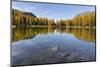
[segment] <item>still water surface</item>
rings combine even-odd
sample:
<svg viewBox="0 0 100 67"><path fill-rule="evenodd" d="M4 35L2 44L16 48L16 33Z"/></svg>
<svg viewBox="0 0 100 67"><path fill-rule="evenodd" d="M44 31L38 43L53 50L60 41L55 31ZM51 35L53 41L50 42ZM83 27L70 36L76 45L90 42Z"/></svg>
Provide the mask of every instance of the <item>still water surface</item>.
<svg viewBox="0 0 100 67"><path fill-rule="evenodd" d="M91 29L84 29L80 28L79 30L79 28L75 29L61 28L51 28L47 27L49 28L19 28L21 29L17 28L13 28L12 33L12 56L11 61L12 59L12 65L25 65L34 64L57 63L74 62L89 61L94 61L96 60L95 49L95 30Z"/></svg>

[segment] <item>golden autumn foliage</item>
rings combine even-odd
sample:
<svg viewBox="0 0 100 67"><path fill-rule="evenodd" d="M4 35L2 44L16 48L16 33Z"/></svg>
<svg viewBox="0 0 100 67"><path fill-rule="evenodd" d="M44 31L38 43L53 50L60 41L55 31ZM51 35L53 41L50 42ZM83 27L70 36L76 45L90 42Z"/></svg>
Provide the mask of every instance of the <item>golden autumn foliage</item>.
<svg viewBox="0 0 100 67"><path fill-rule="evenodd" d="M12 25L14 25L18 27L26 27L30 26L28 27L33 26L52 26L59 27L63 26L68 27L73 27L71 28L76 27L80 27L91 28L95 28L96 22L95 12L87 12L80 14L76 15L73 19L68 19L64 20L60 19L62 20L56 20L56 21L52 19L44 18L37 17L34 15L30 15L30 13L28 14L27 12L27 14L24 12L16 10L13 10L12 13Z"/></svg>
<svg viewBox="0 0 100 67"><path fill-rule="evenodd" d="M57 29L50 27L40 27L42 28L37 27L31 28L33 27L29 28L13 28L12 35L12 39L13 43L15 41L26 39L30 38L29 39L36 36L36 35L41 34L41 35L44 34L44 35L49 33L53 33L56 29L57 32L63 33L67 33L72 34L78 39L90 42L91 41L95 42L95 36L96 32L95 34L95 29L91 29L77 28L72 28L74 29L69 28L65 28L61 27L62 28L55 28Z"/></svg>
<svg viewBox="0 0 100 67"><path fill-rule="evenodd" d="M15 41L24 39L29 38L38 34L46 34L52 32L54 32L54 29L56 29L56 31L61 32L65 32L73 34L76 38L81 39L87 41L95 41L95 33L92 33L95 31L96 22L95 12L88 12L76 15L74 18L70 19L62 20L63 19L58 20L54 21L56 20L45 18L37 17L33 14L34 15L26 13L21 11L15 10L13 10L12 13L12 25L16 26L17 27L13 28L12 34L13 36L12 40ZM26 28L26 27L30 27L33 26L34 28ZM36 27L37 26L42 28L35 28ZM20 27L22 27L21 29L20 31ZM48 26L45 28L43 27ZM93 31L91 30L95 30L94 31ZM93 27L94 29L92 29ZM53 27L55 28L52 28ZM87 29L84 29L85 28Z"/></svg>
<svg viewBox="0 0 100 67"><path fill-rule="evenodd" d="M62 20L64 21L60 20L56 22L58 27L60 25L63 26L77 27L95 27L96 23L96 21L95 12L88 12L80 14L76 15L73 19ZM61 24L62 22L63 24L64 25Z"/></svg>
<svg viewBox="0 0 100 67"><path fill-rule="evenodd" d="M50 26L55 25L54 20L53 19L43 18L42 18L31 16L27 14L27 15L23 12L17 10L13 10L12 12L12 16L13 20L12 18L12 24L16 26L31 26L29 25L38 26L38 25L41 26L39 25L46 26Z"/></svg>

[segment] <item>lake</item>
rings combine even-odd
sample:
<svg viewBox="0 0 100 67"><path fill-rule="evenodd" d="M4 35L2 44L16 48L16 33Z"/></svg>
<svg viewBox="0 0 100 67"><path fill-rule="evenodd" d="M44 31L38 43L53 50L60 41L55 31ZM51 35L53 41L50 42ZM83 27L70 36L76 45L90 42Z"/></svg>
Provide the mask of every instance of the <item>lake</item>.
<svg viewBox="0 0 100 67"><path fill-rule="evenodd" d="M96 34L95 29L75 28L69 28L61 27L57 28L53 27L34 27L32 28L13 28L12 31L12 42L11 46L12 48L11 61L12 65L27 65L34 64L32 65L43 64L60 63L65 63L80 62L91 61L95 61L96 59L96 41L95 36Z"/></svg>

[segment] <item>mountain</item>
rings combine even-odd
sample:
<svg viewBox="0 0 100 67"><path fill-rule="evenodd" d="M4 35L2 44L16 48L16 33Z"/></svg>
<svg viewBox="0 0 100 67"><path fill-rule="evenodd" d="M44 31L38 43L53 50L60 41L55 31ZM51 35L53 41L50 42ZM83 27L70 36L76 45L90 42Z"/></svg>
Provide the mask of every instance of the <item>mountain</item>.
<svg viewBox="0 0 100 67"><path fill-rule="evenodd" d="M12 9L13 15L14 13L21 14L29 16L36 17L35 14L34 14L30 12L26 12L15 9Z"/></svg>
<svg viewBox="0 0 100 67"><path fill-rule="evenodd" d="M33 13L25 12L23 13L26 15L30 15L28 16L36 17Z"/></svg>

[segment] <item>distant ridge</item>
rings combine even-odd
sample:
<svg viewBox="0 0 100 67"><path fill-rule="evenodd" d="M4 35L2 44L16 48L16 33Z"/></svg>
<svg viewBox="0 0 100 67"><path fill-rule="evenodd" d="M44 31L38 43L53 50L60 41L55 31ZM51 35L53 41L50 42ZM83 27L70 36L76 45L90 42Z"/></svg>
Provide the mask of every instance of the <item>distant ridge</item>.
<svg viewBox="0 0 100 67"><path fill-rule="evenodd" d="M25 12L24 13L24 14L34 17L36 17L33 13Z"/></svg>
<svg viewBox="0 0 100 67"><path fill-rule="evenodd" d="M26 12L15 9L12 9L12 12L18 11L16 12L22 13L29 16L36 17L33 13L29 12Z"/></svg>

